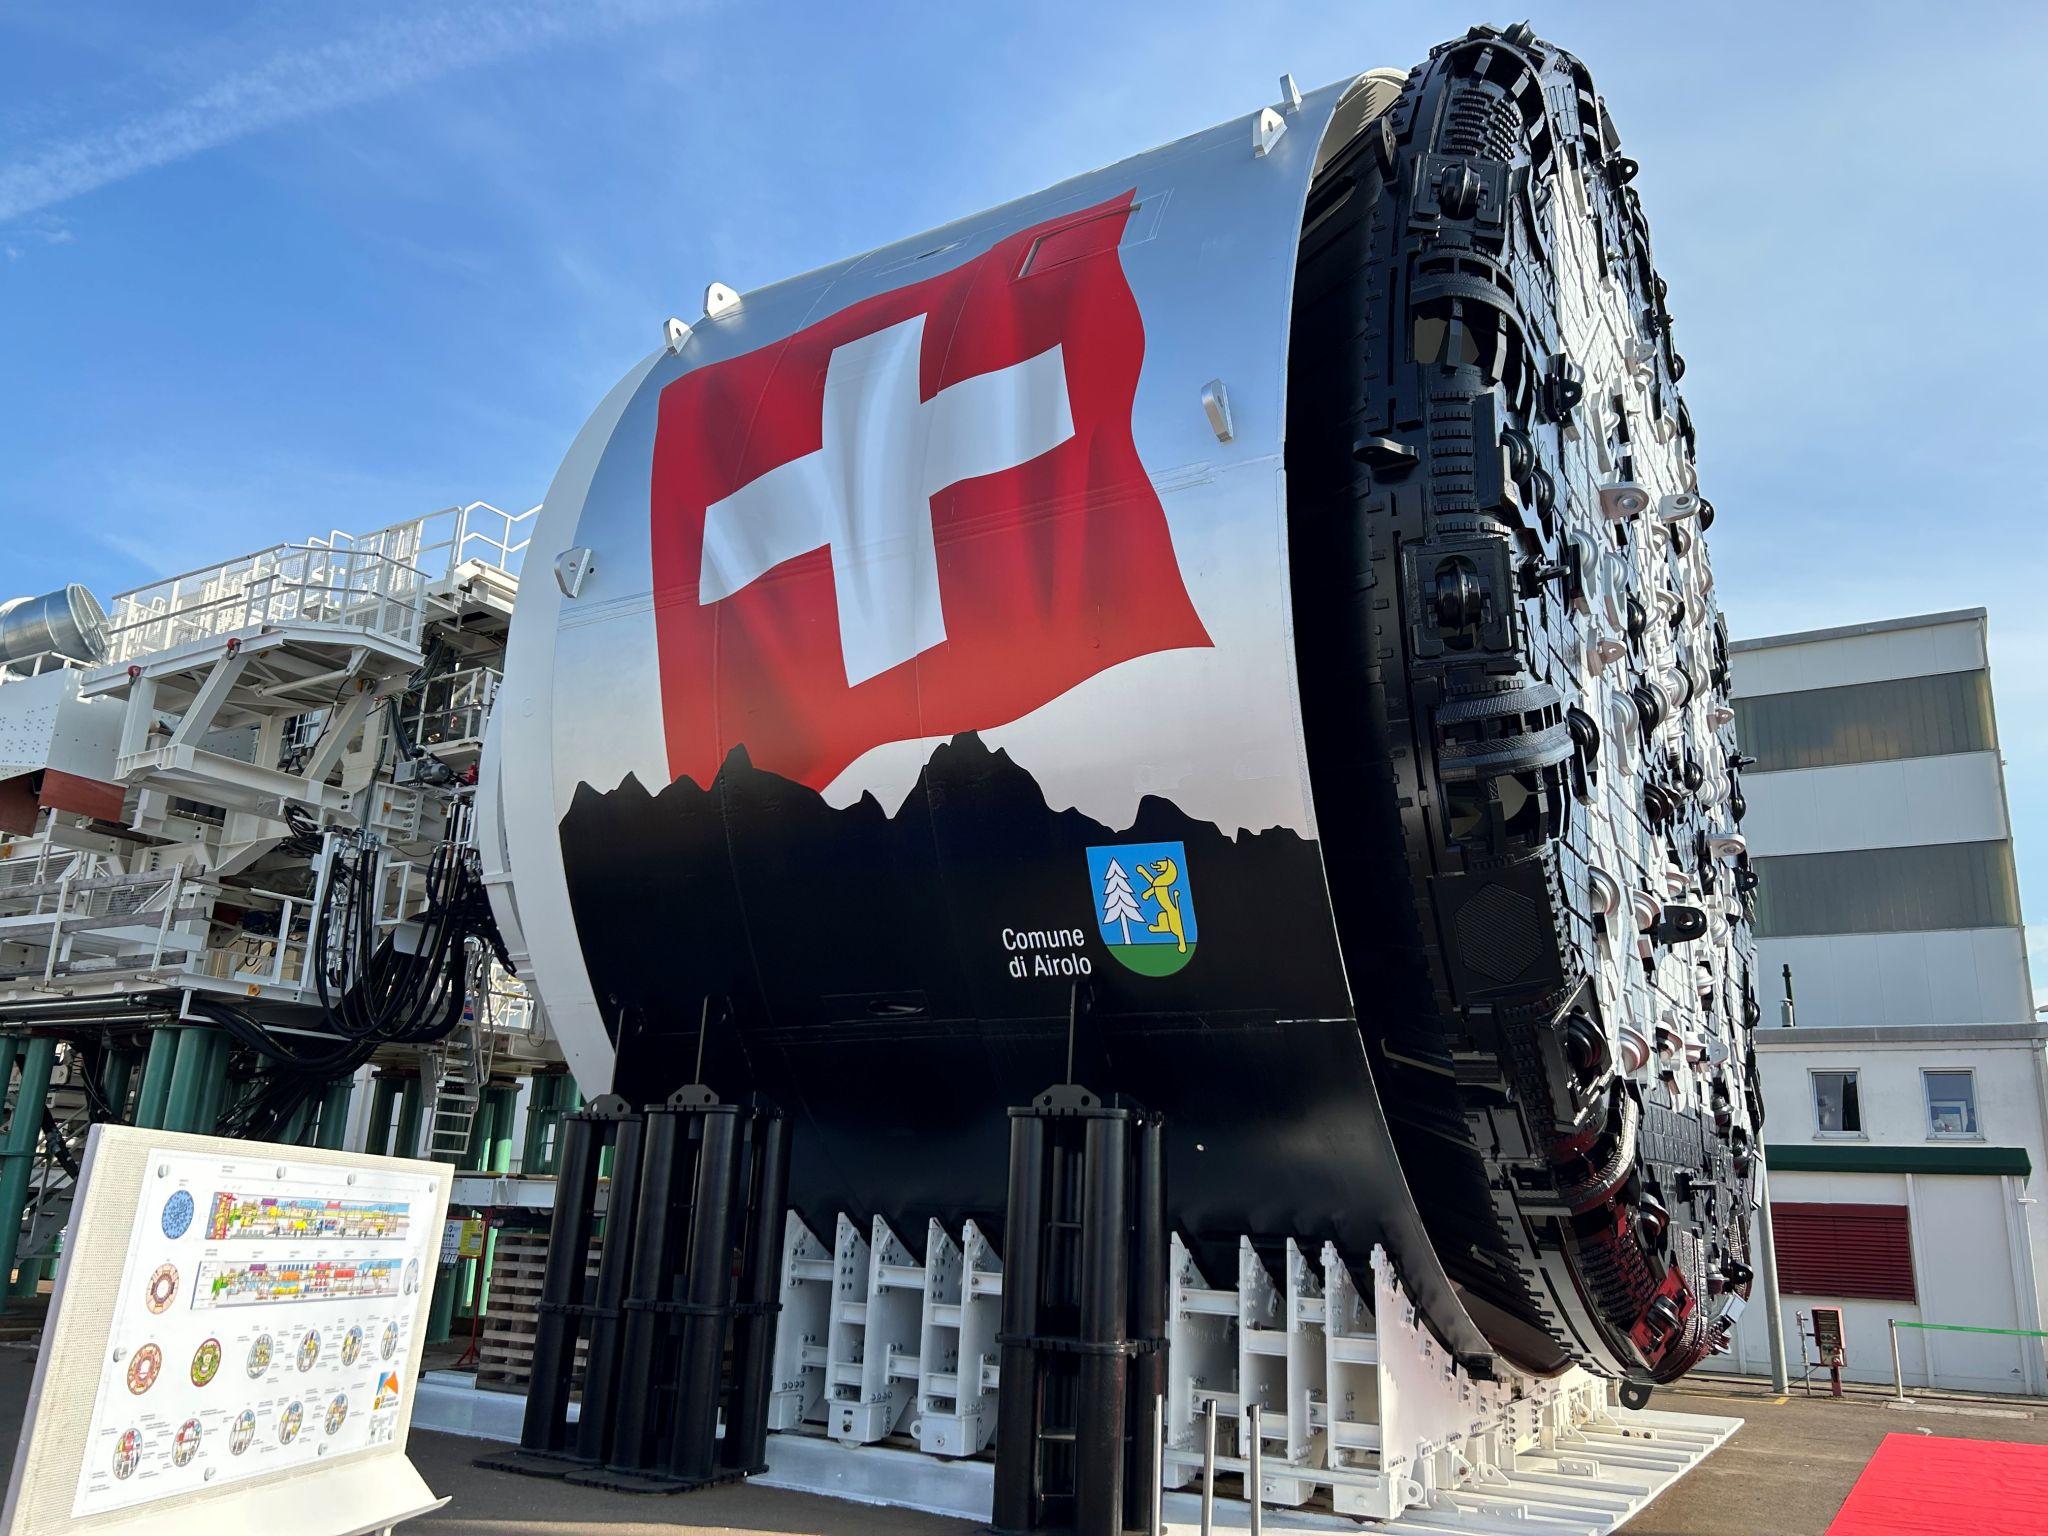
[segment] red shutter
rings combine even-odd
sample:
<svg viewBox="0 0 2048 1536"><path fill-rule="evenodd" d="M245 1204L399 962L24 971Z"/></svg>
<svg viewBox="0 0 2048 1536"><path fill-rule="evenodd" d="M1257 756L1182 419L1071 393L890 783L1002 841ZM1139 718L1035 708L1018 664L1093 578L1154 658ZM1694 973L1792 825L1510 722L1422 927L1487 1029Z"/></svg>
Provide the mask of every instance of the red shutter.
<svg viewBox="0 0 2048 1536"><path fill-rule="evenodd" d="M1787 1295L1916 1302L1907 1207L1896 1205L1773 1202L1772 1209L1780 1286Z"/></svg>

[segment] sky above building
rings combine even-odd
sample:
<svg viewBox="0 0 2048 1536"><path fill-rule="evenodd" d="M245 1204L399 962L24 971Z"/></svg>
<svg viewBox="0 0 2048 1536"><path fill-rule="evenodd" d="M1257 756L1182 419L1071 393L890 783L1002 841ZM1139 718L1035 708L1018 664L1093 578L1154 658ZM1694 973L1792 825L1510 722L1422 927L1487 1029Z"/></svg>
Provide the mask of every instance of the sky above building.
<svg viewBox="0 0 2048 1536"><path fill-rule="evenodd" d="M369 528L455 501L537 502L580 422L675 314L694 316L712 279L746 290L1002 201L1272 101L1283 70L1309 87L1378 65L1408 66L1472 22L1521 19L1586 60L1634 157L1687 371L1721 599L1739 636L1979 605L1990 609L1994 677L2039 998L2048 1002L2048 549L2037 470L2045 436L2028 381L2048 338L2036 272L2048 223L2048 15L2032 4L1541 4L1501 13L1410 3L696 5L678 0L426 0L338 5L19 2L0 18L0 598L81 580L102 594L316 530Z"/></svg>

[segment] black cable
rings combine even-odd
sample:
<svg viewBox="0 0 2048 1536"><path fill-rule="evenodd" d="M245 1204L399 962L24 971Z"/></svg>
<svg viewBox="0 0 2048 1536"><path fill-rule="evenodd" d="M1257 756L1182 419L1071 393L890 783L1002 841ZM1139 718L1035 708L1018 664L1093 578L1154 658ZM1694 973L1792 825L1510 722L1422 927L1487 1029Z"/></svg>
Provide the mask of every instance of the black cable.
<svg viewBox="0 0 2048 1536"><path fill-rule="evenodd" d="M418 942L411 951L400 950L391 935L378 936L376 905L382 853L369 840L354 849L338 850L313 928L312 953L317 994L330 1026L345 1039L424 1043L443 1037L458 1023L466 996L469 941L479 939L503 959L506 950L491 918L474 852L452 843L438 845L425 873L425 905L411 926Z"/></svg>

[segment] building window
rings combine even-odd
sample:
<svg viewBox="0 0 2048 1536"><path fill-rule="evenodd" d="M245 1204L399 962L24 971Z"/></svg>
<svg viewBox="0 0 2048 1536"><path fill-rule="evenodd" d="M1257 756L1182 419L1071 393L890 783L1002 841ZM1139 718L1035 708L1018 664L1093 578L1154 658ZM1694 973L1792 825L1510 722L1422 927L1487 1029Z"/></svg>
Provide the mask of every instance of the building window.
<svg viewBox="0 0 2048 1536"><path fill-rule="evenodd" d="M1968 1070L1926 1070L1923 1074L1929 1121L1929 1134L1933 1136L1975 1137L1979 1135L1973 1073Z"/></svg>
<svg viewBox="0 0 2048 1536"><path fill-rule="evenodd" d="M1822 1136L1859 1136L1863 1134L1857 1071L1828 1070L1811 1072L1817 1131Z"/></svg>
<svg viewBox="0 0 2048 1536"><path fill-rule="evenodd" d="M1988 673L1978 670L1922 676L1735 700L1738 742L1760 772L1989 750L1997 748Z"/></svg>
<svg viewBox="0 0 2048 1536"><path fill-rule="evenodd" d="M2020 923L2017 885L2010 843L2000 840L1756 858L1758 882L1755 930L1759 937L1774 937L2008 927Z"/></svg>
<svg viewBox="0 0 2048 1536"><path fill-rule="evenodd" d="M1907 1206L1772 1202L1772 1211L1776 1257L1781 1287L1785 1294L1830 1299L1864 1299L1909 1302L1917 1301Z"/></svg>

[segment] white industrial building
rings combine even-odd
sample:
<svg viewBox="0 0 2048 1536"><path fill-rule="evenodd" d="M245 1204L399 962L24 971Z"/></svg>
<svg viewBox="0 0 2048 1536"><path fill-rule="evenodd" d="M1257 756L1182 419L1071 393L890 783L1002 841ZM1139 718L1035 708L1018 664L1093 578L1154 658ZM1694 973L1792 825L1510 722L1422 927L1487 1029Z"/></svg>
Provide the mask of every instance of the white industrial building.
<svg viewBox="0 0 2048 1536"><path fill-rule="evenodd" d="M1818 1304L1843 1308L1850 1379L1891 1380L1890 1320L1945 1325L1944 1331L1901 1330L1900 1366L1906 1384L1992 1392L2048 1393L2048 1360L2034 1332L2048 1313L2048 1213L2033 1177L2048 1156L2048 1030L2035 1024L1981 608L1733 643L1731 648L1748 802L1743 828L1758 875L1759 971L1767 1024L1757 1035L1784 1327L1795 1375L1800 1324ZM1767 1329L1760 1291L1733 1339L1737 1369L1768 1370ZM1776 1008L1788 965L1794 1006Z"/></svg>
<svg viewBox="0 0 2048 1536"><path fill-rule="evenodd" d="M2041 1330L2048 1263L2048 1210L2032 1177L2048 1160L2048 1029L2028 1023L2008 1025L1761 1029L1757 1047L1766 1104L1767 1160L1788 1352L1796 1375L1798 1318L1818 1303L1843 1308L1850 1379L1888 1383L1892 1376L1887 1319L2006 1330ZM1903 1330L1900 1362L1906 1383L1975 1391L2041 1393L2048 1390L2041 1340L2006 1334ZM1735 1330L1734 1365L1759 1374L1770 1366L1761 1293Z"/></svg>
<svg viewBox="0 0 2048 1536"><path fill-rule="evenodd" d="M1974 609L1736 642L1730 646L1740 746L1754 762L1741 781L1749 803L1743 829L1761 878L1757 924L1760 976L1772 988L1791 965L1802 1027L2009 1023L2030 1021L2033 1009L1987 655L1985 610Z"/></svg>

